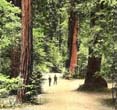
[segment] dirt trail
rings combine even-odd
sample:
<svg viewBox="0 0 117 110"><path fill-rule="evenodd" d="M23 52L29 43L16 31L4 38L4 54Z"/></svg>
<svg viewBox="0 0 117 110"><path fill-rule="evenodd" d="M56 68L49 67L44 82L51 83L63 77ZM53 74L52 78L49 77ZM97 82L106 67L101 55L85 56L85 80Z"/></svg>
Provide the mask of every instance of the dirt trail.
<svg viewBox="0 0 117 110"><path fill-rule="evenodd" d="M82 83L83 85L83 80L69 80L59 79L57 85L52 85L50 88L48 85L48 79L43 85L43 89L45 93L46 94L41 95L41 100L46 100L46 103L41 105L33 105L35 106L30 105L23 108L18 108L14 110L112 110L112 107L107 106L103 101L111 97L111 94L97 93L93 93L79 92L74 90L79 87Z"/></svg>
<svg viewBox="0 0 117 110"><path fill-rule="evenodd" d="M45 94L41 97L45 97L48 101L49 102L44 105L39 106L40 110L112 110L112 107L107 106L103 101L106 99L111 97L112 96L108 94L98 93L94 93L78 92L74 90L79 87L82 83L83 85L83 80L67 80L59 79L58 84L59 85L54 85L50 87L46 87L49 85L45 85L45 87L43 87L47 89L44 89L47 93L48 94Z"/></svg>

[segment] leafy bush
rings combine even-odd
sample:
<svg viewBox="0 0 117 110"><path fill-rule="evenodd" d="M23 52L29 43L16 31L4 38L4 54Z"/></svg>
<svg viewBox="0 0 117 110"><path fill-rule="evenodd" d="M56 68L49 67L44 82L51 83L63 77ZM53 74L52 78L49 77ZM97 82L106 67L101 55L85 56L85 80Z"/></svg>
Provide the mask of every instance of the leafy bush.
<svg viewBox="0 0 117 110"><path fill-rule="evenodd" d="M10 91L15 90L16 90L22 86L21 81L21 79L19 77L15 78L9 78L9 77L4 75L0 73L0 98L7 97L9 95Z"/></svg>
<svg viewBox="0 0 117 110"><path fill-rule="evenodd" d="M1 66L0 64L1 68L0 66L0 72L3 73L9 74L10 73L11 57L10 59L11 55L10 57L11 53L10 55L11 48L12 48L18 44L19 43L20 29L21 24L20 21L20 17L18 16L20 13L20 9L16 7L10 3L5 0L0 0L0 62Z"/></svg>
<svg viewBox="0 0 117 110"><path fill-rule="evenodd" d="M41 72L37 71L34 71L30 79L30 83L27 87L28 91L26 94L28 98L27 100L31 102L32 103L39 103L35 100L37 100L37 95L41 94L42 92L41 83L42 85L42 76Z"/></svg>
<svg viewBox="0 0 117 110"><path fill-rule="evenodd" d="M64 67L65 58L64 57L66 56L62 56L62 53L61 53L57 43L57 42L56 38L55 40L47 40L47 35L44 35L44 30L40 28L34 28L33 31L34 41L33 41L35 45L34 46L34 54L33 52L34 58L34 70L37 70L45 73L46 72L59 72L63 71Z"/></svg>

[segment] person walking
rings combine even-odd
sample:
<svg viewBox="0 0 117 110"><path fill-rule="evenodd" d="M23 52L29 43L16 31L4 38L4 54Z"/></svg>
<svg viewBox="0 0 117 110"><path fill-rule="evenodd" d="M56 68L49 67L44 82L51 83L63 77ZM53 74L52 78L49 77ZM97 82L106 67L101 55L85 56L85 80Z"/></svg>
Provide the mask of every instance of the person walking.
<svg viewBox="0 0 117 110"><path fill-rule="evenodd" d="M57 84L57 76L55 74L54 79L54 84Z"/></svg>
<svg viewBox="0 0 117 110"><path fill-rule="evenodd" d="M51 86L51 82L52 80L50 76L49 75L48 81L49 79L49 86Z"/></svg>

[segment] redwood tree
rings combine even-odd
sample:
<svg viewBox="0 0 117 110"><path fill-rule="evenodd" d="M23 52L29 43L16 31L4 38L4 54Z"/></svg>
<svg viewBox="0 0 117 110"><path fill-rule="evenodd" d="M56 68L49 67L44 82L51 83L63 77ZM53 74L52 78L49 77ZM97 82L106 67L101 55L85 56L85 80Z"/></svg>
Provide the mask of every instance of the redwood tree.
<svg viewBox="0 0 117 110"><path fill-rule="evenodd" d="M84 87L89 88L105 88L107 87L107 83L106 83L105 79L104 79L100 76L98 75L100 71L101 67L102 56L99 52L98 55L95 55L95 50L97 43L98 45L101 38L100 34L102 33L98 32L95 32L95 35L94 33L92 44L89 48L89 52L88 63L86 76L85 81ZM95 14L98 12L100 12L100 10L104 8L103 3L103 1L100 5L100 3L97 3L97 7L96 5L95 10L94 9L91 13L91 22L90 20L91 24L91 28L96 28L94 27L98 24L96 24L100 18L101 16L100 14L100 16ZM96 74L97 72L97 76ZM101 24L100 25L101 27Z"/></svg>
<svg viewBox="0 0 117 110"><path fill-rule="evenodd" d="M77 11L73 10L75 9L75 1L71 1L71 3L69 4L71 4L69 21L68 26L69 24L69 28L68 32L69 30L68 41L68 51L69 57L68 55L69 58L67 64L67 65L69 69L70 74L71 74L72 76L75 71L75 69L77 65L77 41L78 37L77 39L78 33L78 18Z"/></svg>
<svg viewBox="0 0 117 110"><path fill-rule="evenodd" d="M32 3L31 5L32 0L22 0L22 33L21 46L21 50L20 65L20 76L23 80L23 84L26 85L30 84L29 83L29 77L31 76L32 72L32 23L31 10L32 6L31 8ZM26 93L27 91L26 87L22 87L22 88L18 90L17 99L18 101L22 103L23 102L27 101Z"/></svg>

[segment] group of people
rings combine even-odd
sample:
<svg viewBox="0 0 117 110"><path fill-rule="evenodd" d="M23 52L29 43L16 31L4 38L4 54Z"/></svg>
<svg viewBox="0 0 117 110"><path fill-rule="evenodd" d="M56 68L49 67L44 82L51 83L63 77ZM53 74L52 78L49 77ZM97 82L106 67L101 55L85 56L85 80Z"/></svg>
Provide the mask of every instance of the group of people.
<svg viewBox="0 0 117 110"><path fill-rule="evenodd" d="M57 84L57 77L58 76L54 75L54 84ZM49 75L48 81L49 79L49 86L51 86L52 80L52 79Z"/></svg>

